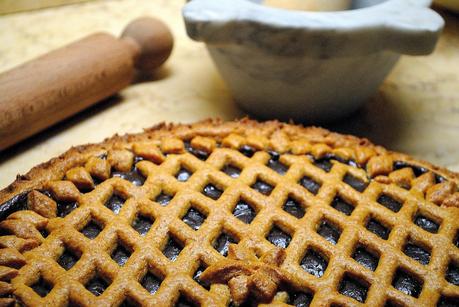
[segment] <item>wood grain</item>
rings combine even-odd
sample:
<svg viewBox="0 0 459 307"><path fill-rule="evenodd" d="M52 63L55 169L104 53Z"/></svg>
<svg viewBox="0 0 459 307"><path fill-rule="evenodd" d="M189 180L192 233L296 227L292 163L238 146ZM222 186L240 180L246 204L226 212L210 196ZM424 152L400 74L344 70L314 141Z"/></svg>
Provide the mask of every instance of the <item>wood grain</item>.
<svg viewBox="0 0 459 307"><path fill-rule="evenodd" d="M9 71L0 74L0 139L0 150L5 148L25 138L82 110L92 104L115 93L131 83L134 73L134 58L135 52L124 40L119 40L109 34L97 33L82 39L65 47L58 49Z"/></svg>

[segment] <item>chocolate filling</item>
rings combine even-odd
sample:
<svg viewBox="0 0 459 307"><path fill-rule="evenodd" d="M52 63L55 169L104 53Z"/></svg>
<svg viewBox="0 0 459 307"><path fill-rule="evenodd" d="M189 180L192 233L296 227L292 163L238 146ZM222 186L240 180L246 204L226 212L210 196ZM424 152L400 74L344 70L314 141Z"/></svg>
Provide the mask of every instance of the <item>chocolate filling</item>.
<svg viewBox="0 0 459 307"><path fill-rule="evenodd" d="M192 228L194 230L198 230L203 223L206 217L194 208L190 208L186 214L182 219L182 221Z"/></svg>
<svg viewBox="0 0 459 307"><path fill-rule="evenodd" d="M352 298L362 303L364 303L366 299L368 290L368 287L358 280L354 278L349 276L345 276L345 277L341 282L339 292L342 294Z"/></svg>
<svg viewBox="0 0 459 307"><path fill-rule="evenodd" d="M321 186L320 184L309 177L308 176L304 176L300 181L299 183L310 192L315 195L317 194Z"/></svg>
<svg viewBox="0 0 459 307"><path fill-rule="evenodd" d="M439 225L435 222L421 215L418 215L415 219L414 223L418 226L429 232L433 233L437 233L439 228Z"/></svg>
<svg viewBox="0 0 459 307"><path fill-rule="evenodd" d="M283 175L288 171L288 167L279 161L280 157L279 153L272 151L270 151L271 158L270 159L268 162L268 167L270 168L281 175Z"/></svg>
<svg viewBox="0 0 459 307"><path fill-rule="evenodd" d="M72 251L67 248L66 247L63 253L59 258L57 261L60 266L67 270L71 269L76 263L79 259L79 257L75 255Z"/></svg>
<svg viewBox="0 0 459 307"><path fill-rule="evenodd" d="M389 236L390 232L390 230L374 219L370 219L367 224L366 227L367 229L380 237L385 240L387 240Z"/></svg>
<svg viewBox="0 0 459 307"><path fill-rule="evenodd" d="M163 206L167 206L170 202L172 200L173 196L165 193L164 192L160 192L162 193L155 198L155 202L156 202Z"/></svg>
<svg viewBox="0 0 459 307"><path fill-rule="evenodd" d="M183 167L181 167L175 176L177 180L181 182L185 182L191 177L192 173L187 169Z"/></svg>
<svg viewBox="0 0 459 307"><path fill-rule="evenodd" d="M150 218L140 215L138 215L134 221L132 225L132 226L139 234L143 236L147 234L151 227L154 221L153 222Z"/></svg>
<svg viewBox="0 0 459 307"><path fill-rule="evenodd" d="M146 275L142 278L141 282L140 282L143 287L151 294L152 294L156 293L160 286L162 282L162 279L159 278L150 272L148 271Z"/></svg>
<svg viewBox="0 0 459 307"><path fill-rule="evenodd" d="M451 262L448 267L445 278L448 282L454 285L459 286L459 266L452 262Z"/></svg>
<svg viewBox="0 0 459 307"><path fill-rule="evenodd" d="M38 295L42 297L46 297L51 290L52 290L53 286L42 278L41 276L40 279L34 284L31 287Z"/></svg>
<svg viewBox="0 0 459 307"><path fill-rule="evenodd" d="M319 253L311 249L310 248L302 260L300 265L304 270L310 274L320 278L324 274L326 269L327 269L328 263L328 262L325 257L324 257Z"/></svg>
<svg viewBox="0 0 459 307"><path fill-rule="evenodd" d="M269 196L274 188L274 187L267 183L259 179L250 187L253 189L264 195Z"/></svg>
<svg viewBox="0 0 459 307"><path fill-rule="evenodd" d="M404 271L400 269L398 269L394 277L392 284L396 289L408 295L415 297L415 298L419 297L420 291L421 293L423 283L421 282Z"/></svg>
<svg viewBox="0 0 459 307"><path fill-rule="evenodd" d="M348 173L344 176L343 181L354 189L359 192L362 192L367 188L368 184L360 179Z"/></svg>
<svg viewBox="0 0 459 307"><path fill-rule="evenodd" d="M336 197L335 197L332 203L332 207L346 215L350 216L352 213L354 209L354 206L353 206L342 199L342 198L338 196Z"/></svg>
<svg viewBox="0 0 459 307"><path fill-rule="evenodd" d="M378 198L377 202L382 205L394 212L399 212L402 206L402 203L394 199L390 196L385 194L383 194Z"/></svg>
<svg viewBox="0 0 459 307"><path fill-rule="evenodd" d="M352 257L359 263L365 267L373 271L375 271L378 265L379 260L380 259L367 251L362 247L358 247L354 253Z"/></svg>
<svg viewBox="0 0 459 307"><path fill-rule="evenodd" d="M140 304L136 302L132 299L128 297L129 298L127 298L121 303L120 307L136 307L141 306Z"/></svg>
<svg viewBox="0 0 459 307"><path fill-rule="evenodd" d="M333 165L329 159L317 159L319 160L314 160L313 163L315 166L325 171L326 172L330 172L333 166Z"/></svg>
<svg viewBox="0 0 459 307"><path fill-rule="evenodd" d="M241 170L238 168L232 165L225 165L222 170L223 172L232 178L238 178L240 176Z"/></svg>
<svg viewBox="0 0 459 307"><path fill-rule="evenodd" d="M302 206L293 199L289 197L283 207L283 210L289 213L297 218L301 218L304 216L305 212L305 211Z"/></svg>
<svg viewBox="0 0 459 307"><path fill-rule="evenodd" d="M249 205L243 201L242 200L237 203L237 204L234 210L233 211L233 215L240 220L247 224L250 224L253 220L255 218L256 214L253 208Z"/></svg>
<svg viewBox="0 0 459 307"><path fill-rule="evenodd" d="M105 281L106 280L100 277L100 276L96 274L96 276L91 279L86 285L86 289L96 296L99 296L108 288L109 284L109 283Z"/></svg>
<svg viewBox="0 0 459 307"><path fill-rule="evenodd" d="M287 303L296 307L306 307L310 306L311 300L312 302L313 297L311 294L302 292L289 292L289 299Z"/></svg>
<svg viewBox="0 0 459 307"><path fill-rule="evenodd" d="M181 295L178 300L176 304L175 303L175 307L190 307L197 306L189 300L188 299L188 298L183 295Z"/></svg>
<svg viewBox="0 0 459 307"><path fill-rule="evenodd" d="M228 247L230 243L236 244L237 242L237 240L231 236L224 232L215 240L215 241L213 245L214 248L222 255L226 257L228 253Z"/></svg>
<svg viewBox="0 0 459 307"><path fill-rule="evenodd" d="M172 238L169 238L169 239L163 251L163 253L169 260L174 261L175 261L182 250L183 248L179 242Z"/></svg>
<svg viewBox="0 0 459 307"><path fill-rule="evenodd" d="M112 177L119 177L128 181L132 183L137 186L142 186L144 183L146 179L138 170L137 167L134 166L131 171L127 172L122 172L116 171L112 173Z"/></svg>
<svg viewBox="0 0 459 307"><path fill-rule="evenodd" d="M281 248L287 248L290 243L291 239L290 235L284 232L279 228L275 225L271 230L266 239L274 245Z"/></svg>
<svg viewBox="0 0 459 307"><path fill-rule="evenodd" d="M81 231L87 238L91 239L95 239L99 234L102 230L102 229L98 224L93 221L90 221Z"/></svg>
<svg viewBox="0 0 459 307"><path fill-rule="evenodd" d="M16 195L4 203L0 205L0 221L1 221L5 220L8 216L15 212L28 209L27 204L27 196L29 192L23 192L23 193Z"/></svg>
<svg viewBox="0 0 459 307"><path fill-rule="evenodd" d="M105 205L105 206L111 210L116 214L119 214L120 211L125 202L125 200L119 196L114 194L115 195L112 195Z"/></svg>
<svg viewBox="0 0 459 307"><path fill-rule="evenodd" d="M131 251L130 251L121 244L118 244L118 245L111 255L111 257L119 266L123 266L127 261L131 255Z"/></svg>
<svg viewBox="0 0 459 307"><path fill-rule="evenodd" d="M76 202L59 202L61 201L57 202L57 216L63 218L69 214L73 211L78 207L78 203Z"/></svg>
<svg viewBox="0 0 459 307"><path fill-rule="evenodd" d="M187 151L201 160L204 161L209 157L209 154L206 152L195 148L191 146L192 145L188 142L185 142L185 150Z"/></svg>
<svg viewBox="0 0 459 307"><path fill-rule="evenodd" d="M439 301L437 305L439 307L455 307L459 306L459 297L450 297L442 296Z"/></svg>
<svg viewBox="0 0 459 307"><path fill-rule="evenodd" d="M218 200L222 194L223 192L223 191L219 189L214 185L213 184L209 184L204 187L203 192L204 195L214 200Z"/></svg>
<svg viewBox="0 0 459 307"><path fill-rule="evenodd" d="M405 245L403 252L408 256L419 262L424 265L427 265L430 261L430 253L421 247L411 243L409 243Z"/></svg>
<svg viewBox="0 0 459 307"><path fill-rule="evenodd" d="M209 282L205 282L200 279L201 274L203 273L206 268L205 266L201 265L200 265L196 272L195 272L193 276L193 280L197 282L197 283L203 287L208 290L210 289L210 284Z"/></svg>
<svg viewBox="0 0 459 307"><path fill-rule="evenodd" d="M457 247L459 248L459 230L457 230L456 234L453 240L453 244Z"/></svg>
<svg viewBox="0 0 459 307"><path fill-rule="evenodd" d="M250 158L253 156L256 151L254 148L248 145L243 145L239 150L242 154Z"/></svg>
<svg viewBox="0 0 459 307"><path fill-rule="evenodd" d="M412 169L416 177L418 177L426 173L427 173L428 170L422 167L412 165L403 161L395 161L393 167L395 170L399 170L407 167Z"/></svg>
<svg viewBox="0 0 459 307"><path fill-rule="evenodd" d="M319 228L317 232L328 241L333 244L336 244L338 241L341 233L339 229L333 225L332 225L326 221L322 221Z"/></svg>

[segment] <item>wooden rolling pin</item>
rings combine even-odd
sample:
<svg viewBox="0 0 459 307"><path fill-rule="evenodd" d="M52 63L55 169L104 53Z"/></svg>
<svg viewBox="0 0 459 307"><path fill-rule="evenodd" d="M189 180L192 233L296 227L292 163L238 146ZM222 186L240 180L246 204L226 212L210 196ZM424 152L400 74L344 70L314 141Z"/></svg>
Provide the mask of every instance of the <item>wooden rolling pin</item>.
<svg viewBox="0 0 459 307"><path fill-rule="evenodd" d="M22 65L0 74L0 151L74 114L105 98L114 94L131 83L136 69L146 72L151 72L167 60L172 50L173 44L173 37L167 26L157 19L145 17L134 20L128 25L123 32L120 39L106 33L96 33L30 61Z"/></svg>

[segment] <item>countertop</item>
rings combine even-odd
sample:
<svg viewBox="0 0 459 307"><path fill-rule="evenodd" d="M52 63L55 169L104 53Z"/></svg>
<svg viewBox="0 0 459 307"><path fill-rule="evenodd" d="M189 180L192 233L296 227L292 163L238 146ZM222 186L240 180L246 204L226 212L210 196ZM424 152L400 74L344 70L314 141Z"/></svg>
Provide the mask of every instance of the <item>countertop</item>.
<svg viewBox="0 0 459 307"><path fill-rule="evenodd" d="M210 59L203 44L191 41L186 35L181 15L182 0L119 0L115 1L94 1L43 10L0 16L0 71L4 71L38 55L96 31L105 31L118 35L129 21L137 17L148 15L157 16L164 20L172 29L175 39L174 51L169 61L151 80L138 82L111 98L5 151L0 153L0 189L13 181L16 175L25 173L33 166L60 154L71 146L100 141L116 133L139 132L162 121L191 122L211 117L230 119L244 116L243 112L238 109ZM427 57L403 57L379 91L360 111L339 123L323 126L341 132L352 133L369 139L390 149L404 152L421 159L459 171L459 16L441 12L448 23L434 54Z"/></svg>

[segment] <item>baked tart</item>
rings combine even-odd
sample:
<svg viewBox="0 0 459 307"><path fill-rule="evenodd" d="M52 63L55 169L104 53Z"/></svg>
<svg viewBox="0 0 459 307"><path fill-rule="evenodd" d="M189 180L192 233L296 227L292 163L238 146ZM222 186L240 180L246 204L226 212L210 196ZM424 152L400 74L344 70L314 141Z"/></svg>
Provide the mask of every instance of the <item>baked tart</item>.
<svg viewBox="0 0 459 307"><path fill-rule="evenodd" d="M210 120L190 125L159 125L140 134L113 137L99 144L75 147L57 158L36 167L0 192L0 305L51 306L79 305L84 306L250 306L257 305L286 306L459 306L459 175L372 144L368 140L338 134L314 127L307 128L276 122L258 122L246 119L233 122Z"/></svg>

